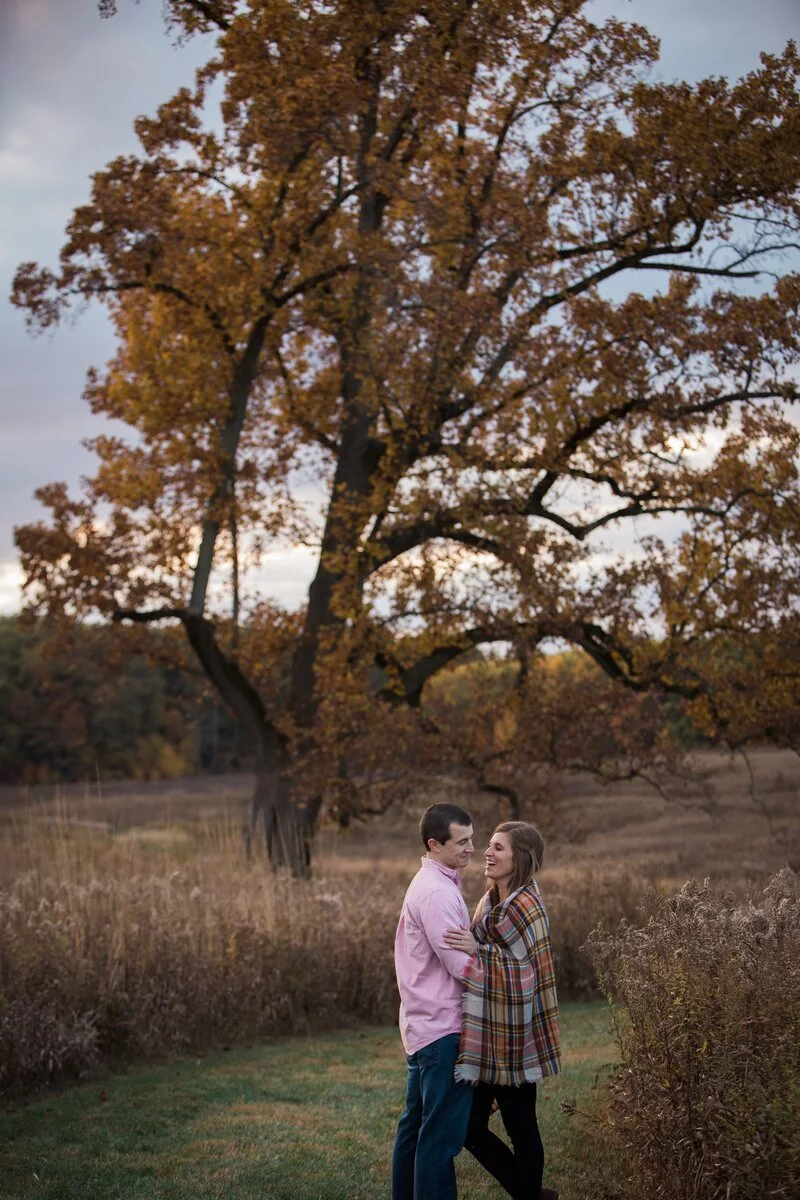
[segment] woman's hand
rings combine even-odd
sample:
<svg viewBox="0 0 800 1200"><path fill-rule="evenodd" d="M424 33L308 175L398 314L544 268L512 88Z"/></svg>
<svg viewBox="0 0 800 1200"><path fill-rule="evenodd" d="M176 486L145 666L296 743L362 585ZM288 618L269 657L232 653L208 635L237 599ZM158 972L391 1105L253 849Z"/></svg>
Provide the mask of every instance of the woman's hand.
<svg viewBox="0 0 800 1200"><path fill-rule="evenodd" d="M474 954L478 944L473 935L469 929L449 929L444 934L444 939L449 948L461 951L470 955Z"/></svg>

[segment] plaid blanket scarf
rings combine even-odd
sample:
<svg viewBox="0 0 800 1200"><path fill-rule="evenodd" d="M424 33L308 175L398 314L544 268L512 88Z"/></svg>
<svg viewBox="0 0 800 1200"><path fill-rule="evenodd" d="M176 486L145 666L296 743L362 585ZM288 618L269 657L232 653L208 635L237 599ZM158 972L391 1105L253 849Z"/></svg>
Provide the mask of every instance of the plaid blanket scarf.
<svg viewBox="0 0 800 1200"><path fill-rule="evenodd" d="M560 1053L558 1011L547 915L536 883L532 881L492 909L488 894L478 903L471 930L479 944L464 976L463 1027L455 1080L475 1084L478 1080L504 1086L533 1082L560 1071Z"/></svg>

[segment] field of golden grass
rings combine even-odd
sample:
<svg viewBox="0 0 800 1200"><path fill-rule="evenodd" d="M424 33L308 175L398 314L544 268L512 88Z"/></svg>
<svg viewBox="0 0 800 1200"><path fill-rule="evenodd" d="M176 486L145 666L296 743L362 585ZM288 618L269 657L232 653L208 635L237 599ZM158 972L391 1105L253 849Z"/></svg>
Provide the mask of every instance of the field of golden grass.
<svg viewBox="0 0 800 1200"><path fill-rule="evenodd" d="M320 830L311 881L301 882L269 872L262 854L247 861L242 833L252 780L243 777L85 787L0 795L0 1091L23 1091L54 1080L79 1077L106 1065L364 1021L390 1021L397 1015L392 962L393 933L404 890L422 851L416 826L422 808L436 800L454 799L473 812L478 854L463 880L468 903L482 893L481 849L503 810L456 778L420 779L403 804L370 821L342 830L326 825ZM634 917L647 890L673 891L691 877L723 883L743 895L798 856L798 759L773 751L757 751L747 763L715 753L697 757L690 780L671 781L666 796L640 782L601 788L586 775L566 779L562 794L536 816L548 840L541 881L551 918L558 983L563 999L597 995L593 968L582 947L591 929Z"/></svg>
<svg viewBox="0 0 800 1200"><path fill-rule="evenodd" d="M0 1095L13 1102L27 1094L147 1061L172 1061L238 1046L270 1045L281 1035L392 1024L397 1010L392 961L393 935L403 892L422 851L416 824L423 807L438 800L455 800L473 812L478 854L463 880L468 902L482 892L481 849L503 810L453 777L419 779L405 801L372 820L343 830L324 824L316 842L313 879L301 882L269 871L263 855L245 856L243 832L252 780L245 777L0 792ZM743 1200L794 1195L800 1182L795 1068L800 1022L796 974L796 945L797 877L788 872L771 880L765 901L759 890L786 864L800 868L800 761L792 754L763 749L743 760L712 752L696 756L686 777L663 782L661 791L637 781L602 788L589 776L574 775L535 817L545 832L548 847L541 882L550 915L561 1001L595 996L598 952L610 987L629 1015L619 1087L610 1125L601 1125L587 1162L595 1171L598 1147L624 1126L630 1146L645 1141L629 1163L624 1196L651 1197L653 1179L687 1180L696 1178L699 1163L723 1162L707 1191L737 1180ZM741 1155L717 1137L724 1099L724 1127L759 1152ZM632 919L625 932L595 935L594 962L583 946L593 929L616 930L621 917ZM674 901L663 900L691 879L709 878L719 889L688 888ZM779 1096L770 1046L789 1075ZM753 1111L755 1051L765 1079ZM684 1136L690 1118L698 1126L691 1141ZM642 911L655 917L640 927Z"/></svg>
<svg viewBox="0 0 800 1200"><path fill-rule="evenodd" d="M542 881L558 888L586 872L610 869L635 873L668 890L692 877L732 883L759 882L787 863L800 868L800 758L791 752L761 747L748 753L748 760L719 751L705 751L693 755L686 776L668 780L662 791L641 780L604 785L588 774L572 773L565 778L561 794L529 817L540 824L547 838L547 857ZM68 839L91 855L98 853L156 862L165 858L192 859L199 850L239 855L253 779L245 774L149 783L101 783L34 788L0 788L0 885L27 869L50 870L53 838ZM477 860L493 824L508 817L501 804L455 777L419 778L406 800L382 814L343 830L323 824L315 849L315 870L322 875L345 868L356 877L374 873L407 879L421 850L416 824L424 807L441 799L463 804L474 814Z"/></svg>
<svg viewBox="0 0 800 1200"><path fill-rule="evenodd" d="M545 831L547 847L542 886L562 888L588 872L613 870L641 875L666 891L682 885L689 877L708 878L733 885L747 881L760 882L789 861L800 869L800 757L790 752L761 747L748 753L748 760L719 751L705 751L692 756L685 777L667 780L662 792L641 780L603 785L586 772L567 775L561 794L539 812L528 814ZM427 783L421 780L415 798L364 825L340 834L324 830L320 838L320 860L345 859L357 870L377 858L383 866L407 869L420 844L415 822L426 804L445 799L464 804L475 816L477 859L494 824L509 815L495 800L465 788L459 779L446 778Z"/></svg>

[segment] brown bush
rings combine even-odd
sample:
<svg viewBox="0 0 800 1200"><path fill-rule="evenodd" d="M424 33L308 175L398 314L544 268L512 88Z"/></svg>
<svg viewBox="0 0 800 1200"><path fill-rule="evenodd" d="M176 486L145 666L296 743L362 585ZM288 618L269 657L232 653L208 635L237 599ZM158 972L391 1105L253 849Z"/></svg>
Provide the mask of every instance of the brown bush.
<svg viewBox="0 0 800 1200"><path fill-rule="evenodd" d="M624 1145L630 1166L631 1195L652 1200L795 1200L800 1193L800 886L788 870L775 876L759 899L746 903L711 887L689 883L673 898L650 895L643 928L625 924L616 932L596 931L587 943L606 991L620 1004L618 1029L622 1064L613 1081L610 1125Z"/></svg>

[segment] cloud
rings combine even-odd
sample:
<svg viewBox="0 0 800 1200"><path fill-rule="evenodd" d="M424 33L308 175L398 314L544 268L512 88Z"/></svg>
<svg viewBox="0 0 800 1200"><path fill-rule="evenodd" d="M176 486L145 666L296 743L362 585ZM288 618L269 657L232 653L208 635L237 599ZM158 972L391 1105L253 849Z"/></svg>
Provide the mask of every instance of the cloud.
<svg viewBox="0 0 800 1200"><path fill-rule="evenodd" d="M207 55L202 38L177 51L165 35L159 4L122 4L117 18L102 21L92 0L0 0L0 287L7 296L17 263L29 260L54 265L71 211L89 197L90 175L113 156L137 149L132 120L141 112L151 112L179 86L192 80L194 69ZM80 439L107 430L109 425L91 414L81 398L87 367L104 363L114 348L109 324L99 308L83 316L78 324L35 339L26 334L23 315L5 303L0 308L2 442L0 446L0 568L5 583L0 600L4 610L15 606L13 581L20 579L13 546L13 526L43 515L32 495L35 488L57 477L75 486L81 473L91 469L91 460Z"/></svg>
<svg viewBox="0 0 800 1200"><path fill-rule="evenodd" d="M16 29L17 35L22 38L45 37L55 12L55 7L52 0L8 0L8 9L11 20Z"/></svg>
<svg viewBox="0 0 800 1200"><path fill-rule="evenodd" d="M588 10L596 23L611 15L625 22L638 22L661 39L661 60L654 72L656 77L667 80L678 78L693 80L710 75L738 76L758 66L758 50L779 51L798 33L798 0L762 0L761 4L748 0L602 0L595 0Z"/></svg>
<svg viewBox="0 0 800 1200"><path fill-rule="evenodd" d="M261 564L247 575L246 588L262 599L277 603L290 610L296 609L304 603L317 566L318 553L305 545L281 549L275 549L264 554Z"/></svg>
<svg viewBox="0 0 800 1200"><path fill-rule="evenodd" d="M23 573L17 561L10 562L0 562L0 615L6 615L18 612L20 605L20 596L23 580Z"/></svg>

